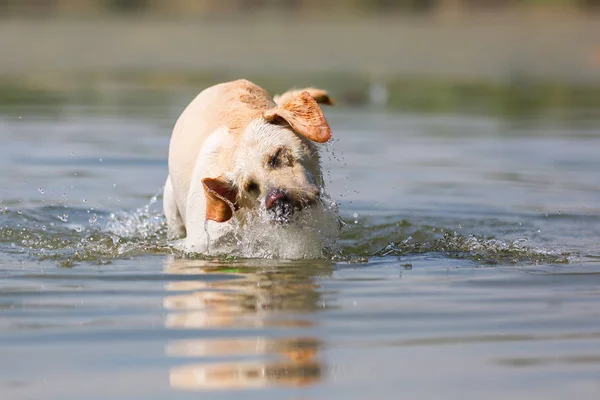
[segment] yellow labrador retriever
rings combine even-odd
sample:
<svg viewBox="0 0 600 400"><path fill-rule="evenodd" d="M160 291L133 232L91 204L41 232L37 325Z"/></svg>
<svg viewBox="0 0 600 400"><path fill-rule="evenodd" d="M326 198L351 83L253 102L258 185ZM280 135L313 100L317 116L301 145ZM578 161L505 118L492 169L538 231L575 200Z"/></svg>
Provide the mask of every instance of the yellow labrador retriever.
<svg viewBox="0 0 600 400"><path fill-rule="evenodd" d="M318 103L333 104L326 91L312 88L289 91L272 99L265 90L245 79L216 85L204 90L187 106L174 127L169 150L169 173L164 190L164 210L170 235L174 237L185 237L184 246L187 251L215 254L231 251L235 244L232 235L250 221L249 214L259 214L272 225L283 226L293 225L294 220L306 210L322 207L321 194L323 183L316 143L325 143L331 139L331 130Z"/></svg>

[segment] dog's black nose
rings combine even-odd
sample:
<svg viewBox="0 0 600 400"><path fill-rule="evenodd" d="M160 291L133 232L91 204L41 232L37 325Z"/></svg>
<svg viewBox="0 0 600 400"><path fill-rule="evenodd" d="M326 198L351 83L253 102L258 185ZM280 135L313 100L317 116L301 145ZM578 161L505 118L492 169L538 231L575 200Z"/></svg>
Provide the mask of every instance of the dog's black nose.
<svg viewBox="0 0 600 400"><path fill-rule="evenodd" d="M292 205L286 192L280 189L275 189L268 193L265 199L265 207L272 215L276 220L280 220L284 221L291 216L293 210Z"/></svg>

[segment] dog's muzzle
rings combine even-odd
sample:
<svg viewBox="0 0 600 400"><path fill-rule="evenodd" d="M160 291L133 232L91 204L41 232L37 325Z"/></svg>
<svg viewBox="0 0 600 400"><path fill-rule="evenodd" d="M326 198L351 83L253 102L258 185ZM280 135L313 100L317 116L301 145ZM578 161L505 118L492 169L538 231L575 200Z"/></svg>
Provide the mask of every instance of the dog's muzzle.
<svg viewBox="0 0 600 400"><path fill-rule="evenodd" d="M278 222L283 223L287 223L293 214L294 208L290 199L286 192L280 189L275 189L268 193L265 199L265 206L272 220Z"/></svg>

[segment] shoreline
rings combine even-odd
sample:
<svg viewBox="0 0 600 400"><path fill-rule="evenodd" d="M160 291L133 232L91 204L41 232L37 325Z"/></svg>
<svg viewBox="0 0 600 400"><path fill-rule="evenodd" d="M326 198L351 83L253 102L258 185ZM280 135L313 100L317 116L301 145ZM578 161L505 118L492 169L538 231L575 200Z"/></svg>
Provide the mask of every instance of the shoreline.
<svg viewBox="0 0 600 400"><path fill-rule="evenodd" d="M2 19L0 30L0 80L15 76L30 77L139 71L168 74L192 74L218 72L225 74L250 75L318 75L323 74L362 75L373 81L385 81L394 77L418 76L425 79L444 79L504 83L517 77L570 84L598 84L600 71L600 17L594 14L587 17L575 17L567 13L563 18L528 18L521 16L473 16L466 18L386 17L343 18L333 19L280 17L272 20L264 17L180 20L173 18L136 17L120 18L56 18Z"/></svg>

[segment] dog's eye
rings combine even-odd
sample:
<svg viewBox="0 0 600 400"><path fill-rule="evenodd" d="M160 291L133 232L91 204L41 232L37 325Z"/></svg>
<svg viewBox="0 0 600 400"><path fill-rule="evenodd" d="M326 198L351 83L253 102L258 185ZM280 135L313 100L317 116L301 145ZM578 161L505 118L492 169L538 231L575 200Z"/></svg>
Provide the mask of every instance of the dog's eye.
<svg viewBox="0 0 600 400"><path fill-rule="evenodd" d="M293 163L293 159L291 154L289 150L285 148L279 148L268 160L268 165L270 169L276 169L280 168L284 166L291 166Z"/></svg>
<svg viewBox="0 0 600 400"><path fill-rule="evenodd" d="M253 181L249 181L251 182L247 183L245 188L246 192L251 193L256 193L259 191L259 187L257 183Z"/></svg>
<svg viewBox="0 0 600 400"><path fill-rule="evenodd" d="M279 168L281 164L280 155L281 157L282 149L278 149L275 153L275 154L271 156L268 162L270 168L275 169Z"/></svg>

